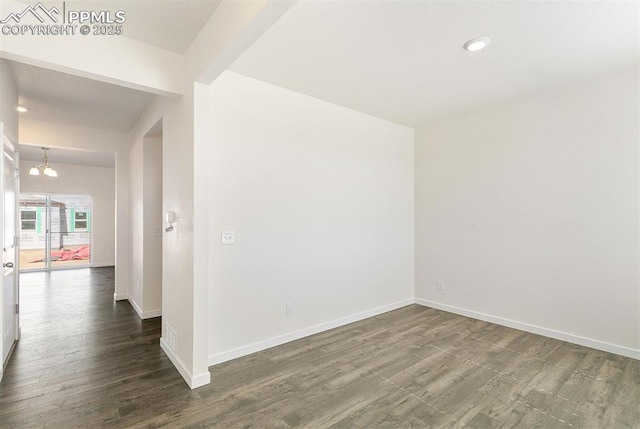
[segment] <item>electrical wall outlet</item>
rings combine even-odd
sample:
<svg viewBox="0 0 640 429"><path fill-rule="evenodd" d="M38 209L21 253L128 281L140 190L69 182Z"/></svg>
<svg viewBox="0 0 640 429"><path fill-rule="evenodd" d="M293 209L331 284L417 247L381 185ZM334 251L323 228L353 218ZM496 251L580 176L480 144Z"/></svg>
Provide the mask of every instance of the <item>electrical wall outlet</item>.
<svg viewBox="0 0 640 429"><path fill-rule="evenodd" d="M140 282L136 282L136 288L135 290L137 294L140 292Z"/></svg>
<svg viewBox="0 0 640 429"><path fill-rule="evenodd" d="M292 316L293 314L293 303L287 303L285 306L285 315L288 316Z"/></svg>
<svg viewBox="0 0 640 429"><path fill-rule="evenodd" d="M444 291L444 282L442 281L437 281L436 284L436 289L439 291Z"/></svg>
<svg viewBox="0 0 640 429"><path fill-rule="evenodd" d="M222 231L221 236L221 244L224 245L231 245L235 243L235 236L234 231Z"/></svg>

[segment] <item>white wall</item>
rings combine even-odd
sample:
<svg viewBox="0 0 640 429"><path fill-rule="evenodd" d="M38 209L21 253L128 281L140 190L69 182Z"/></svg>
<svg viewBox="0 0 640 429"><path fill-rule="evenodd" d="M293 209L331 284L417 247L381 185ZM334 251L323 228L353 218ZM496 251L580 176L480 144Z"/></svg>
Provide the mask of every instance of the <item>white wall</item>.
<svg viewBox="0 0 640 429"><path fill-rule="evenodd" d="M18 143L18 113L16 110L18 103L18 94L8 65L6 61L0 58L0 122L4 123L4 131L13 143Z"/></svg>
<svg viewBox="0 0 640 429"><path fill-rule="evenodd" d="M114 266L115 259L115 169L107 167L86 166L55 163L54 166L58 173L58 178L52 178L45 176L32 176L28 174L30 168L38 162L24 161L20 167L20 176L21 192L40 193L82 194L92 195L93 204L91 217L92 251L92 266Z"/></svg>
<svg viewBox="0 0 640 429"><path fill-rule="evenodd" d="M425 126L417 131L416 148L416 295L419 302L634 357L640 358L639 207L639 93L638 70L632 70L561 92L545 94L532 99ZM436 291L436 281L444 281L445 291Z"/></svg>
<svg viewBox="0 0 640 429"><path fill-rule="evenodd" d="M160 315L162 304L162 243L163 225L162 202L162 136L158 137L145 137L143 146L144 218L144 267L143 272L144 284L144 312L150 315Z"/></svg>
<svg viewBox="0 0 640 429"><path fill-rule="evenodd" d="M151 129L162 119L162 144L162 212L175 211L177 216L173 231L163 232L162 243L162 309L163 327L161 346L185 379L192 388L209 383L210 377L206 362L206 345L193 340L198 331L206 332L206 322L196 323L195 308L199 306L206 306L206 300L194 300L195 291L204 287L194 283L194 147L193 143L194 125L193 84L186 95L177 99L169 98L157 98L144 112L129 136L132 145L142 142ZM177 340L173 349L168 340L169 328L176 333ZM206 321L206 315L200 318Z"/></svg>
<svg viewBox="0 0 640 429"><path fill-rule="evenodd" d="M130 167L129 213L130 225L129 229L130 239L129 279L130 289L128 299L141 317L143 310L143 291L141 287L143 283L144 239L144 203L142 198L144 189L143 176L143 143L142 139L132 145L129 157Z"/></svg>
<svg viewBox="0 0 640 429"><path fill-rule="evenodd" d="M162 144L162 138L143 137L134 142L131 148L130 157L130 218L131 222L130 231L130 278L131 290L129 299L141 318L157 317L161 315L162 299Z"/></svg>
<svg viewBox="0 0 640 429"><path fill-rule="evenodd" d="M207 185L209 190L209 345L210 363L216 363L363 317L413 302L413 130L230 72L225 72L210 88L210 127ZM220 246L220 233L235 230L236 245ZM293 316L285 316L285 303L293 303Z"/></svg>

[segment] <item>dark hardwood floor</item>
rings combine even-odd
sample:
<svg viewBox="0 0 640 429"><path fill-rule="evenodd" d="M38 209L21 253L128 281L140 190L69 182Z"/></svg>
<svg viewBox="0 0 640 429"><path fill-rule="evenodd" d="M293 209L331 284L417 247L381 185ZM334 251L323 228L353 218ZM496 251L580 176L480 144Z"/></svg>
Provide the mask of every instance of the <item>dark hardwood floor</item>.
<svg viewBox="0 0 640 429"><path fill-rule="evenodd" d="M160 318L141 321L127 302L113 303L113 268L103 268L22 274L22 337L0 383L0 428L126 428L130 427L221 428L251 427L260 428L498 428L640 428L640 365L639 361L415 305L404 308L210 368L213 384L191 391L159 348Z"/></svg>

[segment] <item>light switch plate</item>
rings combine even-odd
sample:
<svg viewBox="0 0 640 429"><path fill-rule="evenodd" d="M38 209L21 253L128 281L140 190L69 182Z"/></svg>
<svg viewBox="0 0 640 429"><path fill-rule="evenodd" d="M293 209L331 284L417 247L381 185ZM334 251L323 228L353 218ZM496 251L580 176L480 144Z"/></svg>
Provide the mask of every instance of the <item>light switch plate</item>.
<svg viewBox="0 0 640 429"><path fill-rule="evenodd" d="M235 238L234 231L223 231L221 234L221 244L224 245L231 245L235 243Z"/></svg>

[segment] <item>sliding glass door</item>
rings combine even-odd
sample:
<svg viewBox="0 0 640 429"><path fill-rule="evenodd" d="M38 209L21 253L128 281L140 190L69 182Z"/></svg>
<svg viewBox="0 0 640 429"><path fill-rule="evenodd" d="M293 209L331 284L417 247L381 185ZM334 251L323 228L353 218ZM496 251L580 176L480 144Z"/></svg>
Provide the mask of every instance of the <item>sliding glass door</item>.
<svg viewBox="0 0 640 429"><path fill-rule="evenodd" d="M46 255L48 254L47 239L47 197L44 195L28 194L21 194L19 203L20 207L20 270L38 269L47 268Z"/></svg>
<svg viewBox="0 0 640 429"><path fill-rule="evenodd" d="M22 193L20 199L20 219L21 223L20 238L20 258L22 270L35 270L81 266L89 266L91 262L91 211L92 201L89 195L45 194Z"/></svg>

